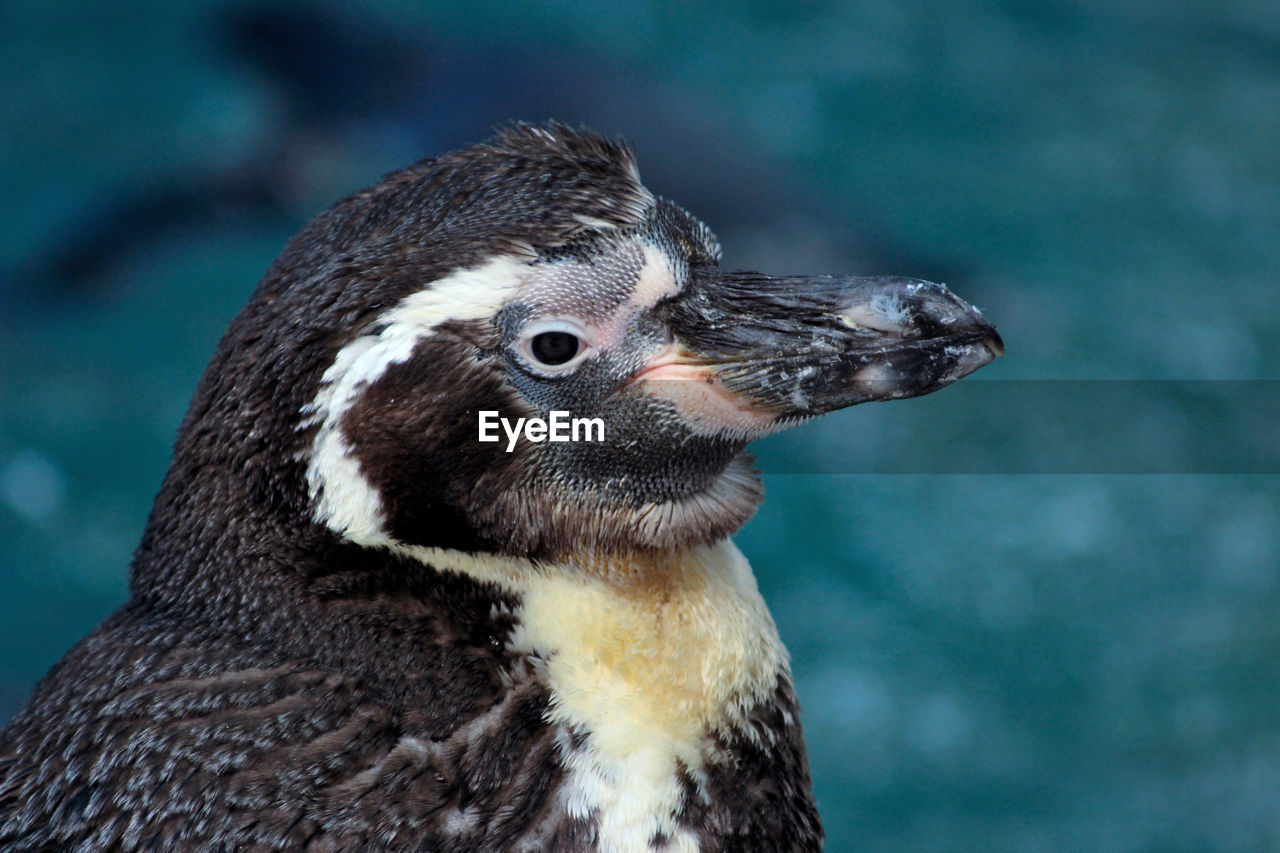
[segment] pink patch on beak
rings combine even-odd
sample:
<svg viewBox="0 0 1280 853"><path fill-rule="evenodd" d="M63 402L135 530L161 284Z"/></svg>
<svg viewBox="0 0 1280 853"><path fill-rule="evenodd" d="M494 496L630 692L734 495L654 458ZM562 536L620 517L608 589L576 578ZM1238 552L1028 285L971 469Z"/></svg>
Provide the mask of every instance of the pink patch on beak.
<svg viewBox="0 0 1280 853"><path fill-rule="evenodd" d="M696 433L710 435L728 431L758 433L769 432L776 421L776 413L759 408L727 388L712 366L690 363L681 357L675 346L669 345L650 361L627 382L627 387L634 387L640 392L672 403Z"/></svg>

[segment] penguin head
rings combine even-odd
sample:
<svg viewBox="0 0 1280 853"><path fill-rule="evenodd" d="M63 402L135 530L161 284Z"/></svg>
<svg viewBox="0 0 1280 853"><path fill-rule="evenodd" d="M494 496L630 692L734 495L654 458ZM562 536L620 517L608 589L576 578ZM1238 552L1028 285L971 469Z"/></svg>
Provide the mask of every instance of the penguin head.
<svg viewBox="0 0 1280 853"><path fill-rule="evenodd" d="M518 125L479 146L416 165L342 202L303 230L277 261L230 331L206 376L178 443L196 458L232 446L243 450L192 467L191 476L230 476L258 506L364 547L428 547L548 559L572 553L685 548L717 541L742 526L762 498L761 484L744 447L758 436L854 403L926 394L986 364L1002 351L999 336L980 314L939 285L902 278L780 277L722 271L716 239L702 222L642 187L630 149L591 133L563 127Z"/></svg>

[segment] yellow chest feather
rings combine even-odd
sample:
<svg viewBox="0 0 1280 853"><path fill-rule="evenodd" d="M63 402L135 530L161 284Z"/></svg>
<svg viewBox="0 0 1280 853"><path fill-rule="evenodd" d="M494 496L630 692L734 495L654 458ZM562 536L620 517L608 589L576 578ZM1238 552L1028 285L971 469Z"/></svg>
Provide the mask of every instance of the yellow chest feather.
<svg viewBox="0 0 1280 853"><path fill-rule="evenodd" d="M659 741L691 770L700 767L704 734L737 721L744 712L773 693L786 656L744 557L727 541L711 548L698 549L646 564L619 562L587 567L587 571L543 575L521 584L524 603L514 645L546 658L557 722L583 725L592 735L596 750L624 756Z"/></svg>
<svg viewBox="0 0 1280 853"><path fill-rule="evenodd" d="M602 850L645 849L656 833L668 838L670 850L697 850L696 840L675 826L683 795L682 770L696 780L713 747L709 734L736 725L752 707L770 698L787 666L786 655L745 558L728 539L711 546L657 556L587 559L551 565L515 560L476 559L462 554L422 550L420 559L502 585L521 598L511 647L543 661L552 696L550 721L587 736L585 749L564 756L571 775L563 804L570 812L597 820Z"/></svg>

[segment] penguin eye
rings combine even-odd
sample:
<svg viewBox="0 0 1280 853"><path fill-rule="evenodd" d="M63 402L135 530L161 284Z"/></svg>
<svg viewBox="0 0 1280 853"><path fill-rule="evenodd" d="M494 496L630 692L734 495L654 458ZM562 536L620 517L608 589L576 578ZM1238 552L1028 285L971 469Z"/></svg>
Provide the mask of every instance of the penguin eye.
<svg viewBox="0 0 1280 853"><path fill-rule="evenodd" d="M517 350L531 369L545 375L562 375L574 370L583 360L591 347L588 333L584 332L578 323L562 319L552 319L536 322L524 330Z"/></svg>
<svg viewBox="0 0 1280 853"><path fill-rule="evenodd" d="M563 331L546 331L533 336L530 345L532 356L540 363L547 366L557 366L565 364L578 354L580 347L580 342L576 335Z"/></svg>

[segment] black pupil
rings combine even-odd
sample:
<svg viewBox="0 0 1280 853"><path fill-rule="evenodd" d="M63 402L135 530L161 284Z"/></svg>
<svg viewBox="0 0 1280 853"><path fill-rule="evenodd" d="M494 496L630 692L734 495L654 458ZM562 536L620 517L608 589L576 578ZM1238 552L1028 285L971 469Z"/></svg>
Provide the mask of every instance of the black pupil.
<svg viewBox="0 0 1280 853"><path fill-rule="evenodd" d="M579 352L579 342L576 336L566 332L552 331L538 334L531 340L531 351L535 358L540 362L547 365L559 365L568 362Z"/></svg>

